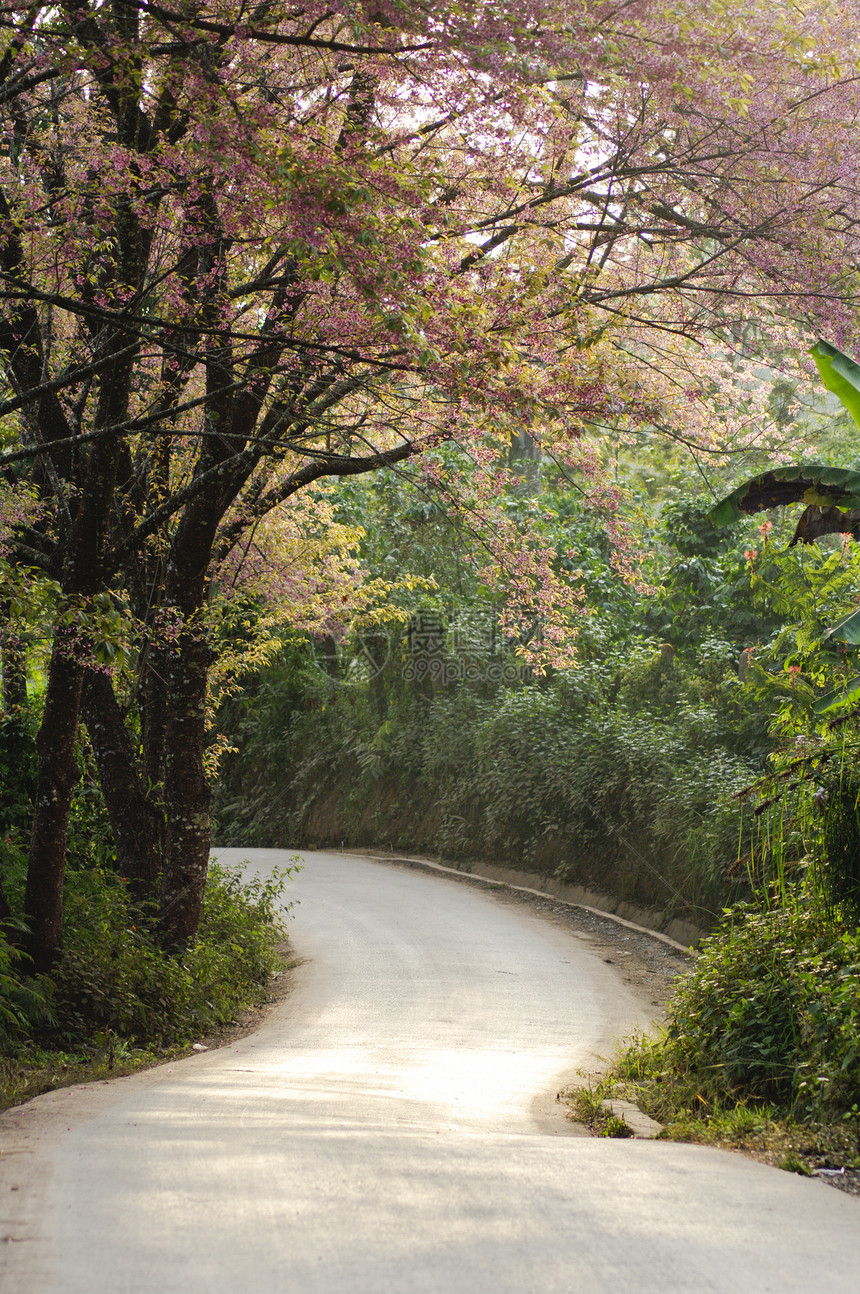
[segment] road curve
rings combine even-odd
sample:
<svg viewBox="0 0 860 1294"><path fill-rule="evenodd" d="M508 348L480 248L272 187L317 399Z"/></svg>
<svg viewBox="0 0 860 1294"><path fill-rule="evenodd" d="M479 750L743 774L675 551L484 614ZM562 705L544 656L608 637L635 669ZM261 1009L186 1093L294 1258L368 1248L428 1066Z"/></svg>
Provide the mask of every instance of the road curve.
<svg viewBox="0 0 860 1294"><path fill-rule="evenodd" d="M298 901L291 939L303 963L294 989L259 1032L230 1046L126 1079L51 1094L4 1115L0 1124L0 1288L6 1294L397 1294L756 1294L856 1294L860 1261L860 1206L825 1186L702 1147L572 1137L552 1099L563 1079L607 1050L612 1037L648 1021L648 1012L581 937L451 880L347 856L310 853L289 897ZM278 850L221 851L221 858L265 871L291 856Z"/></svg>

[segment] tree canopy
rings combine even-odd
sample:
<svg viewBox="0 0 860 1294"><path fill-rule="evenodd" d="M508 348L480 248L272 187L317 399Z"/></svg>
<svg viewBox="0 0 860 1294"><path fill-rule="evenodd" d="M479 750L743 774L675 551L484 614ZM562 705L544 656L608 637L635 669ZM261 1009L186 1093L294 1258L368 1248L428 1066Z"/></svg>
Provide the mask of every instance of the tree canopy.
<svg viewBox="0 0 860 1294"><path fill-rule="evenodd" d="M319 480L364 474L456 443L485 474L473 507L491 507L499 444L525 432L580 480L612 520L613 496L582 433L600 427L618 437L643 424L695 445L758 443L769 427L764 390L737 367L760 352L795 365L804 328L850 343L856 314L858 85L854 5L733 4L556 2L424 4L160 4L120 1L7 7L0 10L0 335L6 564L56 588L56 622L42 725L26 910L34 963L48 966L61 941L63 859L79 714L85 717L126 874L157 906L165 942L181 945L195 931L209 852L209 792L204 770L206 686L214 650L207 611L226 564L273 511ZM525 564L516 532L499 533L496 557L520 572L523 597L538 596L553 578L546 563ZM119 614L130 627L121 689L98 653ZM430 459L425 483L451 500Z"/></svg>

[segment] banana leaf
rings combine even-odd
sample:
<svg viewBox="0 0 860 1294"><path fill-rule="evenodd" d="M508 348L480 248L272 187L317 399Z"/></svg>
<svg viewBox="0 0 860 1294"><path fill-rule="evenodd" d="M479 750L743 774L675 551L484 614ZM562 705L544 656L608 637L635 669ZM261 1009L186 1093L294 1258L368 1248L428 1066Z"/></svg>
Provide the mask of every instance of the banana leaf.
<svg viewBox="0 0 860 1294"><path fill-rule="evenodd" d="M838 689L826 694L817 701L813 707L813 713L820 715L838 709L845 703L860 694L860 676L856 676Z"/></svg>
<svg viewBox="0 0 860 1294"><path fill-rule="evenodd" d="M860 365L833 346L823 340L819 340L810 352L814 359L824 386L839 398L858 426L860 426Z"/></svg>
<svg viewBox="0 0 860 1294"><path fill-rule="evenodd" d="M827 640L846 643L855 646L860 646L860 609L855 609L822 634L822 641Z"/></svg>
<svg viewBox="0 0 860 1294"><path fill-rule="evenodd" d="M860 472L818 464L802 464L775 468L756 477L741 486L714 507L709 515L714 525L728 525L746 515L773 508L801 502L822 509L837 508L841 511L860 509Z"/></svg>

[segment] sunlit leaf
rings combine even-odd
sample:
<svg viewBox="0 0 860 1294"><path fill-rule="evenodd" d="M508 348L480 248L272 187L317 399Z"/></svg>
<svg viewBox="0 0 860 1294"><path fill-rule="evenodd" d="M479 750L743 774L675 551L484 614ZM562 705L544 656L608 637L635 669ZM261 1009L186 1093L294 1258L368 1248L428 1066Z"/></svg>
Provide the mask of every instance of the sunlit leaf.
<svg viewBox="0 0 860 1294"><path fill-rule="evenodd" d="M813 710L816 714L824 714L839 708L848 701L860 694L860 676L857 676L838 689L826 694L815 703Z"/></svg>
<svg viewBox="0 0 860 1294"><path fill-rule="evenodd" d="M860 609L855 609L826 631L822 636L822 640L829 640L846 643L856 646L860 646Z"/></svg>
<svg viewBox="0 0 860 1294"><path fill-rule="evenodd" d="M814 359L824 386L835 395L849 412L857 425L860 426L860 365L835 347L823 340L819 340L810 352Z"/></svg>

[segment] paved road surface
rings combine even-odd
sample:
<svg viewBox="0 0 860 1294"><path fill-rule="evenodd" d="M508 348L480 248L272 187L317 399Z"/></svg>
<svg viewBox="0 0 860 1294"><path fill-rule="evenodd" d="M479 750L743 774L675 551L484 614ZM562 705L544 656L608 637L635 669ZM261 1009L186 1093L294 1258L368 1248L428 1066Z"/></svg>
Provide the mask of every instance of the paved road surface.
<svg viewBox="0 0 860 1294"><path fill-rule="evenodd" d="M0 1181L0 1289L5 1294L464 1294L756 1294L856 1294L860 1286L860 1205L822 1185L705 1148L573 1137L552 1098L564 1079L608 1049L611 1037L647 1020L647 1011L581 938L457 882L338 855L306 854L306 868L294 885L293 947L305 958L295 989L260 1032L228 1047L107 1085L52 1094L3 1117ZM232 862L248 855L262 872L289 855L255 850L221 852Z"/></svg>

